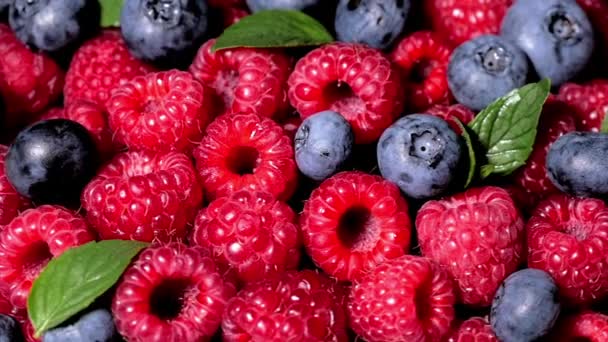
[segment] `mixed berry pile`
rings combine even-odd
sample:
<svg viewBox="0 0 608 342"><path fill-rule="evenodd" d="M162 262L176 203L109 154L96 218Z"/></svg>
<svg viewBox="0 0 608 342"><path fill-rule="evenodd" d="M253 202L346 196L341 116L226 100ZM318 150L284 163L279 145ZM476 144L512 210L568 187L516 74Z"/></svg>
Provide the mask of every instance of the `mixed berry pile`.
<svg viewBox="0 0 608 342"><path fill-rule="evenodd" d="M246 341L492 342L573 341L608 342L608 132L608 18L607 0L73 0L0 0L0 299L0 341L92 342L125 341L159 342ZM48 264L93 241L124 240L148 243L109 289L85 309L48 328L40 327L30 295ZM270 21L250 43L227 48L217 46L234 28L255 25L256 15L277 15L276 30ZM317 27L300 27L300 36L321 28L335 39L324 44L302 43L286 38L294 27L316 21ZM530 100L523 89L537 89L550 81L545 97ZM84 301L57 282L63 300ZM107 12L121 13L115 24L107 24ZM120 258L108 249L104 259Z"/></svg>

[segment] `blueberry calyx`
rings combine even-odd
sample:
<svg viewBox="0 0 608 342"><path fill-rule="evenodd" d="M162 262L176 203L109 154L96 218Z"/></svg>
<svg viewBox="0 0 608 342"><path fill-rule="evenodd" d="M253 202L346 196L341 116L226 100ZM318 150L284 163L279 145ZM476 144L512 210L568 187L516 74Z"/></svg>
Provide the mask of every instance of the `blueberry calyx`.
<svg viewBox="0 0 608 342"><path fill-rule="evenodd" d="M479 62L487 72L494 74L499 74L504 72L508 69L511 64L511 56L503 47L499 46L487 46L477 52L477 57Z"/></svg>
<svg viewBox="0 0 608 342"><path fill-rule="evenodd" d="M548 24L548 29L552 36L558 41L573 44L581 40L581 27L579 23L562 8L559 6L550 12L547 18Z"/></svg>
<svg viewBox="0 0 608 342"><path fill-rule="evenodd" d="M26 0L24 1L15 1L15 9L19 12L21 17L28 18L33 16L39 12L40 10L48 5L49 0Z"/></svg>
<svg viewBox="0 0 608 342"><path fill-rule="evenodd" d="M179 1L171 0L149 0L142 2L146 16L153 22L169 27L173 27L178 25L181 19L182 13L182 9Z"/></svg>
<svg viewBox="0 0 608 342"><path fill-rule="evenodd" d="M445 148L444 142L438 138L437 134L427 130L419 133L411 133L411 139L412 143L410 147L409 155L426 161L431 168L435 168L442 159L442 152Z"/></svg>

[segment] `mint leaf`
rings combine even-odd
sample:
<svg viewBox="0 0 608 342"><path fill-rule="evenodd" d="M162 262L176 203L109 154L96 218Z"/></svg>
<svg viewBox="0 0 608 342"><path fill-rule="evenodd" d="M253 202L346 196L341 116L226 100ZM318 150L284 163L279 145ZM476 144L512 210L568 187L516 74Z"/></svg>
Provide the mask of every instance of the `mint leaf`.
<svg viewBox="0 0 608 342"><path fill-rule="evenodd" d="M149 244L136 241L112 240L93 242L67 250L60 256L50 261L33 284L28 300L28 313L35 330L35 334L38 338L42 333L59 325L88 306L116 283L135 255Z"/></svg>
<svg viewBox="0 0 608 342"><path fill-rule="evenodd" d="M120 26L120 14L123 3L123 0L100 0L101 10L101 27L116 27Z"/></svg>
<svg viewBox="0 0 608 342"><path fill-rule="evenodd" d="M458 118L454 117L452 118L457 124L460 128L462 133L461 134L466 144L468 153L469 163L469 168L467 178L465 182L464 188L467 189L472 182L475 176L476 172L476 159L475 150L473 144L472 139L469 133L469 128L464 125Z"/></svg>
<svg viewBox="0 0 608 342"><path fill-rule="evenodd" d="M537 83L529 84L519 89L514 90L505 96L498 99L478 114L469 126L477 135L478 140L485 149L488 165L481 166L481 177L485 178L492 174L508 175L518 168L524 165L532 151L536 136L539 118L544 104L550 92L550 81L546 79Z"/></svg>
<svg viewBox="0 0 608 342"><path fill-rule="evenodd" d="M601 132L604 133L608 133L608 106L606 106L605 109L606 109L603 120L601 126Z"/></svg>
<svg viewBox="0 0 608 342"><path fill-rule="evenodd" d="M323 25L311 17L299 11L287 10L268 10L261 11L245 17L235 24L227 28L217 40L211 51L229 48L242 47L275 48L280 47L316 46L331 42L333 38Z"/></svg>

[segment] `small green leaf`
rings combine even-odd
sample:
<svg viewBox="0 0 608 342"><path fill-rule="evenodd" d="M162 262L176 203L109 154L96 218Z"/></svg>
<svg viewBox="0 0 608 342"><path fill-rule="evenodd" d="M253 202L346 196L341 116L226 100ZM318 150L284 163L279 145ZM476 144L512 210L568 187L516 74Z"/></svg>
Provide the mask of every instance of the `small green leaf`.
<svg viewBox="0 0 608 342"><path fill-rule="evenodd" d="M602 122L601 128L601 132L604 133L608 133L608 107L606 107L605 115Z"/></svg>
<svg viewBox="0 0 608 342"><path fill-rule="evenodd" d="M57 326L87 307L98 297L104 293L116 283L134 256L149 244L136 241L108 240L99 242L93 242L67 250L60 256L50 261L33 284L28 300L28 309L29 317L34 327L36 338L48 330Z"/></svg>
<svg viewBox="0 0 608 342"><path fill-rule="evenodd" d="M120 26L120 17L121 9L123 4L123 0L100 0L101 10L101 27L116 27Z"/></svg>
<svg viewBox="0 0 608 342"><path fill-rule="evenodd" d="M217 40L212 49L213 51L222 49L240 47L251 47L268 48L283 47L316 46L332 42L333 38L323 25L311 17L299 11L287 10L268 10L261 11L245 17L235 24L227 28Z"/></svg>
<svg viewBox="0 0 608 342"><path fill-rule="evenodd" d="M473 180L475 176L476 172L476 158L475 151L471 137L468 130L470 129L463 124L457 117L453 117L454 121L457 123L461 130L461 134L466 144L468 152L469 162L469 168L467 178L464 187L465 189L469 187Z"/></svg>
<svg viewBox="0 0 608 342"><path fill-rule="evenodd" d="M488 164L481 167L481 177L485 178L492 174L508 175L518 168L524 165L532 151L536 136L539 118L544 104L550 92L550 81L546 79L537 83L529 84L519 89L514 90L505 96L498 99L478 114L469 126L477 135L478 140L485 150Z"/></svg>

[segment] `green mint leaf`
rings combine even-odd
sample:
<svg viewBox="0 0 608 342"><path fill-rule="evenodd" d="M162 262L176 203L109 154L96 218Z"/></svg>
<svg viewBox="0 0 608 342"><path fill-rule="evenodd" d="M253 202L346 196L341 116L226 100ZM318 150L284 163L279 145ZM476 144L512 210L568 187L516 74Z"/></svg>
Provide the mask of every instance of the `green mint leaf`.
<svg viewBox="0 0 608 342"><path fill-rule="evenodd" d="M466 127L457 117L453 117L454 120L460 128L462 133L461 134L466 144L468 154L469 162L469 168L466 181L465 182L464 189L468 188L474 179L476 172L477 163L475 151L471 136L468 130L471 128Z"/></svg>
<svg viewBox="0 0 608 342"><path fill-rule="evenodd" d="M99 242L93 242L67 250L60 256L50 261L33 284L28 300L28 308L29 317L34 327L36 337L40 337L44 332L57 326L87 307L98 297L104 293L116 283L133 258L149 244L137 241L107 240Z"/></svg>
<svg viewBox="0 0 608 342"><path fill-rule="evenodd" d="M601 126L601 132L604 133L608 133L608 107L605 107L606 109L603 120Z"/></svg>
<svg viewBox="0 0 608 342"><path fill-rule="evenodd" d="M537 83L529 84L519 89L514 90L508 94L498 99L478 114L469 126L477 136L478 140L486 151L487 165L481 166L481 177L485 178L492 174L507 175L525 164L533 148L537 132L538 121L544 104L550 92L550 81L546 79Z"/></svg>
<svg viewBox="0 0 608 342"><path fill-rule="evenodd" d="M101 10L101 27L116 27L120 26L120 17L121 9L123 4L123 0L100 0Z"/></svg>
<svg viewBox="0 0 608 342"><path fill-rule="evenodd" d="M265 48L311 46L316 46L332 42L334 39L324 26L313 18L299 11L287 10L268 10L261 11L245 17L235 24L227 28L217 40L211 51L223 49L239 47L252 47Z"/></svg>

